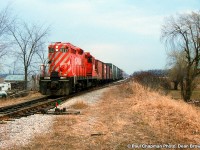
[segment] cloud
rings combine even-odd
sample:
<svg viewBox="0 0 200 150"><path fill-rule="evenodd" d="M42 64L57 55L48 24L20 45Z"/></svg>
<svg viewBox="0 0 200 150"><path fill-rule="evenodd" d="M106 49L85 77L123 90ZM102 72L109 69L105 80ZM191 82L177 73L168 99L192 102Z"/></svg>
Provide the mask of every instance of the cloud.
<svg viewBox="0 0 200 150"><path fill-rule="evenodd" d="M147 15L144 13L142 8L139 8L133 5L129 6L130 5L124 3L120 4L121 0L113 1L107 1L103 0L93 1L88 0L88 1L72 0L67 2L63 0L56 2L52 0L47 4L47 0L29 0L29 4L24 0L17 0L23 5L23 9L28 9L25 11L34 11L36 14L36 18L38 18L38 13L43 12L40 16L45 16L49 17L44 21L47 21L59 24L64 24L67 26L79 26L81 29L81 26L89 26L94 27L94 25L97 29L108 28L113 29L128 33L133 34L148 36L156 36L159 34L160 26L159 26L163 16L157 15ZM30 5L32 6L33 10L30 10Z"/></svg>
<svg viewBox="0 0 200 150"><path fill-rule="evenodd" d="M117 15L111 14L110 14L102 16L98 17L103 19L95 19L92 20L94 21L93 23L100 26L104 26L113 29L117 29L121 31L127 32L138 35L147 36L158 36L158 35L160 32L160 25L163 18L163 16L142 16L130 14L128 16L126 13L122 13Z"/></svg>

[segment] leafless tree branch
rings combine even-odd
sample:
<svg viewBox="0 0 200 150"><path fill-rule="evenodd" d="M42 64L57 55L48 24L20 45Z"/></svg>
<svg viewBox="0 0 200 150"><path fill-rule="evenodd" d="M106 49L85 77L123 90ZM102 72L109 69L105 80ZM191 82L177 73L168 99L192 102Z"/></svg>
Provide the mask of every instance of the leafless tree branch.
<svg viewBox="0 0 200 150"><path fill-rule="evenodd" d="M166 19L166 21L162 28L161 33L161 40L166 44L164 45L170 46L172 51L173 50L183 51L185 52L186 64L186 71L184 80L186 80L181 83L185 84L184 86L183 97L187 102L190 98L192 92L191 88L194 80L200 73L200 43L200 12L192 12L188 14L180 14L175 17L172 16Z"/></svg>
<svg viewBox="0 0 200 150"><path fill-rule="evenodd" d="M47 36L49 31L49 27L45 28L44 26L39 26L39 25L23 23L16 27L8 27L11 34L15 42L16 47L15 52L15 53L19 55L19 56L22 60L23 65L24 69L25 77L25 81L27 81L28 73L32 71L30 69L34 66L32 65L33 61L33 58L37 58L35 57L38 56L38 51L40 51L40 47L46 43L44 42Z"/></svg>

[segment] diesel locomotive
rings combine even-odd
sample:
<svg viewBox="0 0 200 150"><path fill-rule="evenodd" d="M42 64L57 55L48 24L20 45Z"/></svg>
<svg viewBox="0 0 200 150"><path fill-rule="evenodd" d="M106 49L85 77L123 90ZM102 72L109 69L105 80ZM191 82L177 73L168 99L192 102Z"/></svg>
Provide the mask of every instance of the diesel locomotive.
<svg viewBox="0 0 200 150"><path fill-rule="evenodd" d="M72 43L65 43L58 42L48 45L48 66L41 65L41 73L39 83L40 87L39 91L44 95L57 95L59 96L64 95L68 95L73 92L77 91L93 86L97 86L101 84L122 79L123 71L119 68L111 63L105 63L97 59L88 52L84 52L84 50L71 44Z"/></svg>

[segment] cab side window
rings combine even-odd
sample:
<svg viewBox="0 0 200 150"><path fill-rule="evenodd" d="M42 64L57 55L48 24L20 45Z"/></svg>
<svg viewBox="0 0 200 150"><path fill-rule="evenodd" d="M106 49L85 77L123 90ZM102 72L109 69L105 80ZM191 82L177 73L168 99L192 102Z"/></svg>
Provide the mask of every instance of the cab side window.
<svg viewBox="0 0 200 150"><path fill-rule="evenodd" d="M71 52L74 54L76 54L76 50L72 49L71 48Z"/></svg>
<svg viewBox="0 0 200 150"><path fill-rule="evenodd" d="M88 57L88 63L92 63L92 57Z"/></svg>

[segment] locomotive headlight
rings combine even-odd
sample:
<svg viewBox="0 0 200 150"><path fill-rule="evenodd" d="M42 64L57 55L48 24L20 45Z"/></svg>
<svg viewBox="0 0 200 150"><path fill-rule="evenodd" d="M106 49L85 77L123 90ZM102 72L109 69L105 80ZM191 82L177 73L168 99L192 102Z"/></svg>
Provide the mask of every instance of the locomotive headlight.
<svg viewBox="0 0 200 150"><path fill-rule="evenodd" d="M56 53L58 50L58 46L56 46Z"/></svg>
<svg viewBox="0 0 200 150"><path fill-rule="evenodd" d="M60 79L66 79L66 77L60 77Z"/></svg>
<svg viewBox="0 0 200 150"><path fill-rule="evenodd" d="M44 79L50 79L50 77L44 77Z"/></svg>

